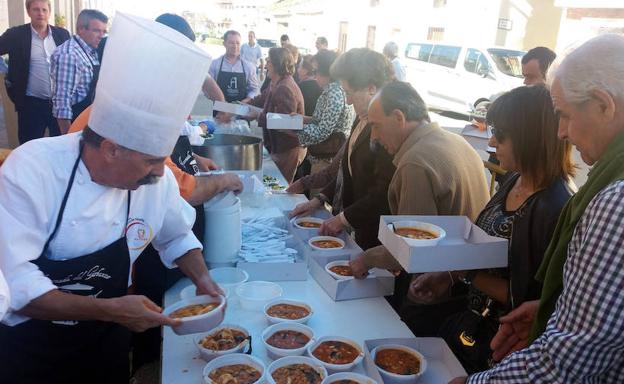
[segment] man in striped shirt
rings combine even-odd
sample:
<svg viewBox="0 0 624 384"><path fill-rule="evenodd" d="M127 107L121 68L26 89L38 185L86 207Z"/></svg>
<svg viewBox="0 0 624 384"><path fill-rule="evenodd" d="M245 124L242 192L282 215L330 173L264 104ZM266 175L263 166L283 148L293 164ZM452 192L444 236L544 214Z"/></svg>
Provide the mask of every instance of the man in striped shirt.
<svg viewBox="0 0 624 384"><path fill-rule="evenodd" d="M587 181L564 209L548 251L553 256L540 269L538 277L545 276L539 312L526 310L529 306L519 307L518 311L525 310L524 321L513 322L506 332L510 344L524 341L532 320L536 320L534 330L540 331L540 319L548 319L545 329L528 347L512 354L492 369L463 378L457 378L451 383L621 383L624 379L624 36L607 34L590 40L572 52L551 75L552 81L551 92L555 109L559 117L559 136L572 142L580 152L584 162L593 166ZM560 279L561 292L551 315L548 309L549 296L557 291L556 279ZM568 235L570 240L562 243Z"/></svg>
<svg viewBox="0 0 624 384"><path fill-rule="evenodd" d="M51 57L51 64L53 115L57 120L62 135L67 133L72 121L93 101L100 64L96 50L107 29L108 17L101 12L96 10L86 9L78 14L77 25L77 34L57 48Z"/></svg>

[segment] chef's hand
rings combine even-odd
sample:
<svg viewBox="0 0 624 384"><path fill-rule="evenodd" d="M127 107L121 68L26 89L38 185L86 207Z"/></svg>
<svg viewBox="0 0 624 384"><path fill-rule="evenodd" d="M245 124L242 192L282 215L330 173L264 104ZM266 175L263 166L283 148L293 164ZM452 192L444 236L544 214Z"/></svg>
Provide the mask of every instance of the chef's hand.
<svg viewBox="0 0 624 384"><path fill-rule="evenodd" d="M207 171L217 170L220 168L219 167L212 159L201 156L194 153L193 155L197 162L200 169L200 171L206 172Z"/></svg>
<svg viewBox="0 0 624 384"><path fill-rule="evenodd" d="M319 234L326 236L335 236L342 232L346 228L340 217L338 215L324 221L319 229Z"/></svg>
<svg viewBox="0 0 624 384"><path fill-rule="evenodd" d="M162 325L175 326L181 324L180 319L173 319L161 313L162 309L146 297L141 295L127 295L121 297L109 299L105 299L111 321L118 323L135 332L142 332L148 329Z"/></svg>
<svg viewBox="0 0 624 384"><path fill-rule="evenodd" d="M239 176L233 173L227 173L223 174L210 176L219 183L220 187L220 191L229 191L233 192L237 195L243 191L243 184Z"/></svg>
<svg viewBox="0 0 624 384"><path fill-rule="evenodd" d="M457 377L450 381L449 382L448 384L465 384L467 380L467 376L463 376L461 377Z"/></svg>
<svg viewBox="0 0 624 384"><path fill-rule="evenodd" d="M195 282L196 286L196 294L199 295L212 295L210 296L224 295L223 290L211 279L209 275L205 275L200 278Z"/></svg>
<svg viewBox="0 0 624 384"><path fill-rule="evenodd" d="M321 201L317 198L313 198L307 202L298 204L289 214L289 218L301 216L305 216L310 214L321 207L323 205Z"/></svg>
<svg viewBox="0 0 624 384"><path fill-rule="evenodd" d="M362 253L355 258L349 261L349 264L352 270L354 278L359 279L363 279L367 277L369 273L369 269L366 264Z"/></svg>
<svg viewBox="0 0 624 384"><path fill-rule="evenodd" d="M296 194L300 194L304 192L305 190L304 183L303 185L302 179L299 179L294 182L290 184L288 188L287 187L286 192Z"/></svg>
<svg viewBox="0 0 624 384"><path fill-rule="evenodd" d="M539 300L534 300L525 302L518 307L499 319L500 324L499 329L489 345L493 351L493 356L494 361L499 361L511 353L523 349L529 345L529 339L531 331L539 306Z"/></svg>
<svg viewBox="0 0 624 384"><path fill-rule="evenodd" d="M432 273L428 273L413 275L409 288L407 296L410 301L419 304L430 304L439 301L441 298L448 297L452 283L448 272L434 272Z"/></svg>

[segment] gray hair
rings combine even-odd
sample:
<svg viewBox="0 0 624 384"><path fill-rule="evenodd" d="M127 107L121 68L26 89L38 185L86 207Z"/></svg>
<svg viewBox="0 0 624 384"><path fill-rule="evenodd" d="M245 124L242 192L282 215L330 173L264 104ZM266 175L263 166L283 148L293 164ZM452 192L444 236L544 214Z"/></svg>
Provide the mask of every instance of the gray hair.
<svg viewBox="0 0 624 384"><path fill-rule="evenodd" d="M108 17L103 13L97 10L93 9L83 9L79 14L77 18L77 29L82 28L88 29L89 25L92 20L98 20L105 24L109 23L108 22Z"/></svg>
<svg viewBox="0 0 624 384"><path fill-rule="evenodd" d="M383 49L383 53L385 56L393 58L398 56L398 51L399 47L398 46L395 42L391 41L387 43L386 43Z"/></svg>
<svg viewBox="0 0 624 384"><path fill-rule="evenodd" d="M384 86L378 93L382 109L387 117L393 110L398 109L404 114L407 121L431 121L428 113L426 104L410 83L398 81L392 81Z"/></svg>
<svg viewBox="0 0 624 384"><path fill-rule="evenodd" d="M614 98L624 101L624 36L615 34L604 34L591 39L569 53L558 66L553 66L549 72L549 81L559 80L566 101L572 104L580 104L590 99L593 91L599 89L609 93Z"/></svg>

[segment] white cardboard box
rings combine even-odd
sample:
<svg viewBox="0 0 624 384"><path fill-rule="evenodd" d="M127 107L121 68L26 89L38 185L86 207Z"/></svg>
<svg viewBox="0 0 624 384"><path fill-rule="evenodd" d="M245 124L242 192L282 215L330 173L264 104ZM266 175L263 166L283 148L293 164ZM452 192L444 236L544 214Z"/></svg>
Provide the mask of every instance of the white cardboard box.
<svg viewBox="0 0 624 384"><path fill-rule="evenodd" d="M381 216L378 237L381 242L408 273L416 273L455 270L464 270L507 267L508 263L508 240L490 236L464 216ZM446 232L446 237L434 246L411 246L402 238L394 234L393 230L387 225L401 220L414 220L430 223L443 228Z"/></svg>
<svg viewBox="0 0 624 384"><path fill-rule="evenodd" d="M303 116L297 115L292 116L287 114L273 113L267 113L267 129L275 129L298 130L303 130Z"/></svg>
<svg viewBox="0 0 624 384"><path fill-rule="evenodd" d="M234 114L242 116L248 116L250 111L249 106L240 104L229 103L220 101L215 101L213 106L213 110Z"/></svg>
<svg viewBox="0 0 624 384"><path fill-rule="evenodd" d="M342 260L349 260L349 256L341 255L339 256L313 256L309 257L309 269L312 276L328 295L332 300L337 301L374 297L385 296L393 294L394 288L394 276L386 270L378 269L371 270L371 275L365 279L358 279L338 280L331 276L325 269L325 265L331 261Z"/></svg>
<svg viewBox="0 0 624 384"><path fill-rule="evenodd" d="M408 346L420 352L427 360L427 369L423 376L418 380L418 384L432 384L447 383L455 377L466 376L467 374L448 346L442 338L390 338L384 339L364 340L364 351L365 353L364 366L368 376L374 379L380 384L395 384L395 383L383 380L371 356L371 352L376 346L387 344L396 344Z"/></svg>
<svg viewBox="0 0 624 384"><path fill-rule="evenodd" d="M462 129L461 134L470 145L476 150L481 150L487 152L495 152L495 148L489 146L488 143L492 133L488 130L483 131L471 124L468 124Z"/></svg>

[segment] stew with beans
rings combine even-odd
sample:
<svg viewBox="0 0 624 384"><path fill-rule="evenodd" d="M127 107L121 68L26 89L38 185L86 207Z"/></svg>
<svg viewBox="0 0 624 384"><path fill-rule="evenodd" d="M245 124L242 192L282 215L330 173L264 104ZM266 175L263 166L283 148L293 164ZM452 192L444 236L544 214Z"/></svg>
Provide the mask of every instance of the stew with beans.
<svg viewBox="0 0 624 384"><path fill-rule="evenodd" d="M339 242L335 240L316 240L312 242L313 245L319 248L329 249L334 248L341 248L342 244Z"/></svg>
<svg viewBox="0 0 624 384"><path fill-rule="evenodd" d="M228 350L236 347L242 343L246 339L246 335L242 332L238 330L225 328L211 335L209 335L200 340L199 344L201 344L204 348L209 349L215 351L219 351Z"/></svg>
<svg viewBox="0 0 624 384"><path fill-rule="evenodd" d="M418 374L420 371L420 359L416 356L403 350L393 349L384 349L377 352L375 356L375 364L386 371L401 375L407 375Z"/></svg>
<svg viewBox="0 0 624 384"><path fill-rule="evenodd" d="M319 228L321 227L321 223L310 221L309 221L302 220L297 222L298 225L305 228Z"/></svg>
<svg viewBox="0 0 624 384"><path fill-rule="evenodd" d="M333 266L329 268L330 271L338 275L345 276L353 276L353 274L352 270L350 266L343 266L339 265L337 266Z"/></svg>
<svg viewBox="0 0 624 384"><path fill-rule="evenodd" d="M272 374L274 381L278 384L320 384L323 378L321 376L314 368L306 364L293 364L287 366L281 367L275 370Z"/></svg>
<svg viewBox="0 0 624 384"><path fill-rule="evenodd" d="M347 343L339 341L323 341L312 353L315 357L324 362L331 364L348 364L353 362L359 355L359 351L353 346Z"/></svg>
<svg viewBox="0 0 624 384"><path fill-rule="evenodd" d="M306 307L289 304L276 304L268 308L267 313L270 316L285 319L295 320L303 318L309 315L310 311Z"/></svg>
<svg viewBox="0 0 624 384"><path fill-rule="evenodd" d="M280 330L271 335L266 341L269 345L277 348L284 349L295 349L304 347L311 339L306 335L304 333L292 330Z"/></svg>
<svg viewBox="0 0 624 384"><path fill-rule="evenodd" d="M344 380L339 380L331 382L330 384L359 384L359 382L347 379L342 379Z"/></svg>
<svg viewBox="0 0 624 384"><path fill-rule="evenodd" d="M243 364L235 364L217 368L209 373L209 377L215 384L251 384L258 380L261 376L261 374L256 368Z"/></svg>
<svg viewBox="0 0 624 384"><path fill-rule="evenodd" d="M431 232L415 228L409 227L404 227L400 228L396 228L394 232L398 235L412 239L425 240L431 239L435 239L439 236Z"/></svg>
<svg viewBox="0 0 624 384"><path fill-rule="evenodd" d="M176 310L169 315L172 318L181 318L195 316L207 313L213 310L220 305L218 303L208 303L204 304L195 304L184 307Z"/></svg>

